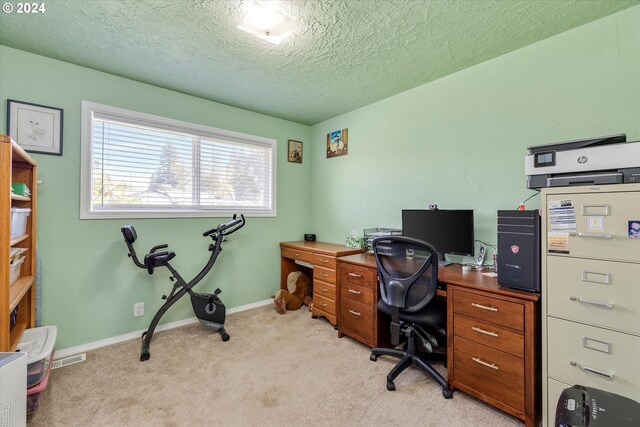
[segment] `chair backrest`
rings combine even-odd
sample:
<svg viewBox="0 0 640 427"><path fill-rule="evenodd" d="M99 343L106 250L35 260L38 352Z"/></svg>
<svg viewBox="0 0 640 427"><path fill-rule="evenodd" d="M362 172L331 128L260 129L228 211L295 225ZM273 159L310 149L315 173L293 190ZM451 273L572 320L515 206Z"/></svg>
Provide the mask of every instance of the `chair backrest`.
<svg viewBox="0 0 640 427"><path fill-rule="evenodd" d="M435 294L438 278L438 258L436 248L428 242L403 236L387 236L374 239L372 244L377 266L381 298L384 303L393 307L398 307L400 311L415 312L422 310L431 301Z"/></svg>

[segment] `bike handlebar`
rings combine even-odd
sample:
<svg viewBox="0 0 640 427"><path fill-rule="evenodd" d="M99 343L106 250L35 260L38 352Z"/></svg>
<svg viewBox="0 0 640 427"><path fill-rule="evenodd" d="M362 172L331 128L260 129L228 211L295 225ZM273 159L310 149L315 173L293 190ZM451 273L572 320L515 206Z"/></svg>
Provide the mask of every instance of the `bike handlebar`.
<svg viewBox="0 0 640 427"><path fill-rule="evenodd" d="M223 235L230 235L244 226L246 222L243 214L240 214L241 218L237 218L237 214L234 214L232 220L222 224L220 224L215 228L208 230L202 234L206 237L216 233ZM230 229L231 231L225 232Z"/></svg>

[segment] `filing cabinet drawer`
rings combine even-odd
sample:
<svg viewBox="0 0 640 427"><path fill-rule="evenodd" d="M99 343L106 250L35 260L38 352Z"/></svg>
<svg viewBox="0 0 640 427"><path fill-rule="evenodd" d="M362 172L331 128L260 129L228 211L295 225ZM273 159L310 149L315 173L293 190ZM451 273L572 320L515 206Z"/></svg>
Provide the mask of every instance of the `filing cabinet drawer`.
<svg viewBox="0 0 640 427"><path fill-rule="evenodd" d="M640 366L638 359L640 352L640 337L554 318L549 316L547 325L548 343L548 375L565 383L591 386L623 395L635 400L640 400Z"/></svg>
<svg viewBox="0 0 640 427"><path fill-rule="evenodd" d="M524 357L524 335L509 329L488 323L460 314L456 314L454 318L454 335L462 337L467 339L511 354L520 357Z"/></svg>
<svg viewBox="0 0 640 427"><path fill-rule="evenodd" d="M524 411L524 359L514 356L462 338L454 336L454 369L456 381L462 383L483 395L490 396L506 405L519 411Z"/></svg>
<svg viewBox="0 0 640 427"><path fill-rule="evenodd" d="M316 265L313 270L313 277L314 281L319 280L330 283L335 284L336 282L336 273L335 269L330 269L321 267Z"/></svg>
<svg viewBox="0 0 640 427"><path fill-rule="evenodd" d="M376 275L375 271L370 269L362 268L347 264L342 264L341 275L340 280L341 278L342 283L347 282L354 284L371 288L375 288L375 281Z"/></svg>
<svg viewBox="0 0 640 427"><path fill-rule="evenodd" d="M503 326L520 331L524 331L524 306L521 304L491 297L487 295L461 291L456 288L453 292L453 304L454 312L459 313Z"/></svg>
<svg viewBox="0 0 640 427"><path fill-rule="evenodd" d="M307 262L312 263L314 258L313 253L306 251L299 250L283 247L281 250L281 257L293 259Z"/></svg>
<svg viewBox="0 0 640 427"><path fill-rule="evenodd" d="M547 308L549 315L560 317L633 333L640 334L640 264L635 264L609 261L589 260L556 256L547 256L548 295Z"/></svg>
<svg viewBox="0 0 640 427"><path fill-rule="evenodd" d="M336 315L336 307L335 300L333 300L314 294L313 305L314 310L318 310L332 315Z"/></svg>
<svg viewBox="0 0 640 427"><path fill-rule="evenodd" d="M355 338L360 338L367 342L373 342L373 308L350 300L341 300L340 327L341 330L348 335L355 335Z"/></svg>
<svg viewBox="0 0 640 427"><path fill-rule="evenodd" d="M640 192L618 192L583 193L575 194L550 194L547 199L548 203L572 200L575 212L576 231L568 236L568 256L640 262L640 240L628 238L629 230L629 221L639 220ZM547 216L547 230L552 231L548 214Z"/></svg>
<svg viewBox="0 0 640 427"><path fill-rule="evenodd" d="M563 390L572 386L550 378L547 378L547 400L546 400L548 407L548 426L551 427L555 426L555 417L558 400Z"/></svg>
<svg viewBox="0 0 640 427"><path fill-rule="evenodd" d="M341 290L341 300L343 301L346 299L354 301L365 305L365 306L373 308L376 307L377 301L374 301L375 292L373 289L349 283L342 283Z"/></svg>
<svg viewBox="0 0 640 427"><path fill-rule="evenodd" d="M315 253L313 255L313 264L321 266L328 268L335 269L336 267L336 258L321 254Z"/></svg>
<svg viewBox="0 0 640 427"><path fill-rule="evenodd" d="M313 286L313 290L314 300L318 296L334 301L336 300L336 286L333 284L327 283L320 280L314 280Z"/></svg>

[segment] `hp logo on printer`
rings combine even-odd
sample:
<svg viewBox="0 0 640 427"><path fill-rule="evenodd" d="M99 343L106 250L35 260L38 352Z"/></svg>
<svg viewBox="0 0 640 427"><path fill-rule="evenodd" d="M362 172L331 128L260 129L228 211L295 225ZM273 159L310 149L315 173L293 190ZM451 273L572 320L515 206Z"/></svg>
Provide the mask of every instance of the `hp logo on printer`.
<svg viewBox="0 0 640 427"><path fill-rule="evenodd" d="M588 160L589 159L585 156L581 156L577 158L577 162L580 164L585 164Z"/></svg>

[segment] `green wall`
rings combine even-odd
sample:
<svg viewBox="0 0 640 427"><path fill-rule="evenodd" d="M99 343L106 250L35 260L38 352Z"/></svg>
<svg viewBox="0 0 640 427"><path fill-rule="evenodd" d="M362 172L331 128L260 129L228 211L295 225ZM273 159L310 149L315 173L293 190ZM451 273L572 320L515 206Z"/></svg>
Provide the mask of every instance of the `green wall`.
<svg viewBox="0 0 640 427"><path fill-rule="evenodd" d="M152 276L134 266L128 258L120 227L126 223L135 224L139 237L136 246L139 254L144 254L155 244L168 243L177 254L173 264L186 279L195 275L208 259L207 247L211 241L200 234L228 218L79 220L80 134L81 101L86 100L234 131L277 139L277 218L248 218L247 226L231 237L213 270L196 289L209 293L219 286L223 291L221 296L228 308L268 299L279 287L279 241L300 240L309 225L310 162L295 164L286 161L287 139L309 142L309 127L231 107L47 58L0 46L0 130L6 131L6 98L64 108L63 157L33 154L39 165L39 176L45 183L38 188L37 242L43 264L43 323L58 325L57 349L61 349L112 337L145 328L162 302L159 296L170 291L167 269L160 269ZM164 322L180 320L193 316L188 298L184 298L165 315ZM133 319L133 303L145 301L145 316Z"/></svg>
<svg viewBox="0 0 640 427"><path fill-rule="evenodd" d="M402 208L426 208L430 204L436 204L441 208L470 208L475 210L476 238L496 244L496 209L512 209L534 192L525 188L524 159L529 146L594 136L625 132L630 140L640 140L640 7L634 7L373 104L312 126L311 213L311 229L324 241L342 243L350 231L373 227L400 227ZM326 133L343 128L349 129L349 151L347 156L327 159L325 153ZM540 199L537 195L527 204L527 208L538 208Z"/></svg>

